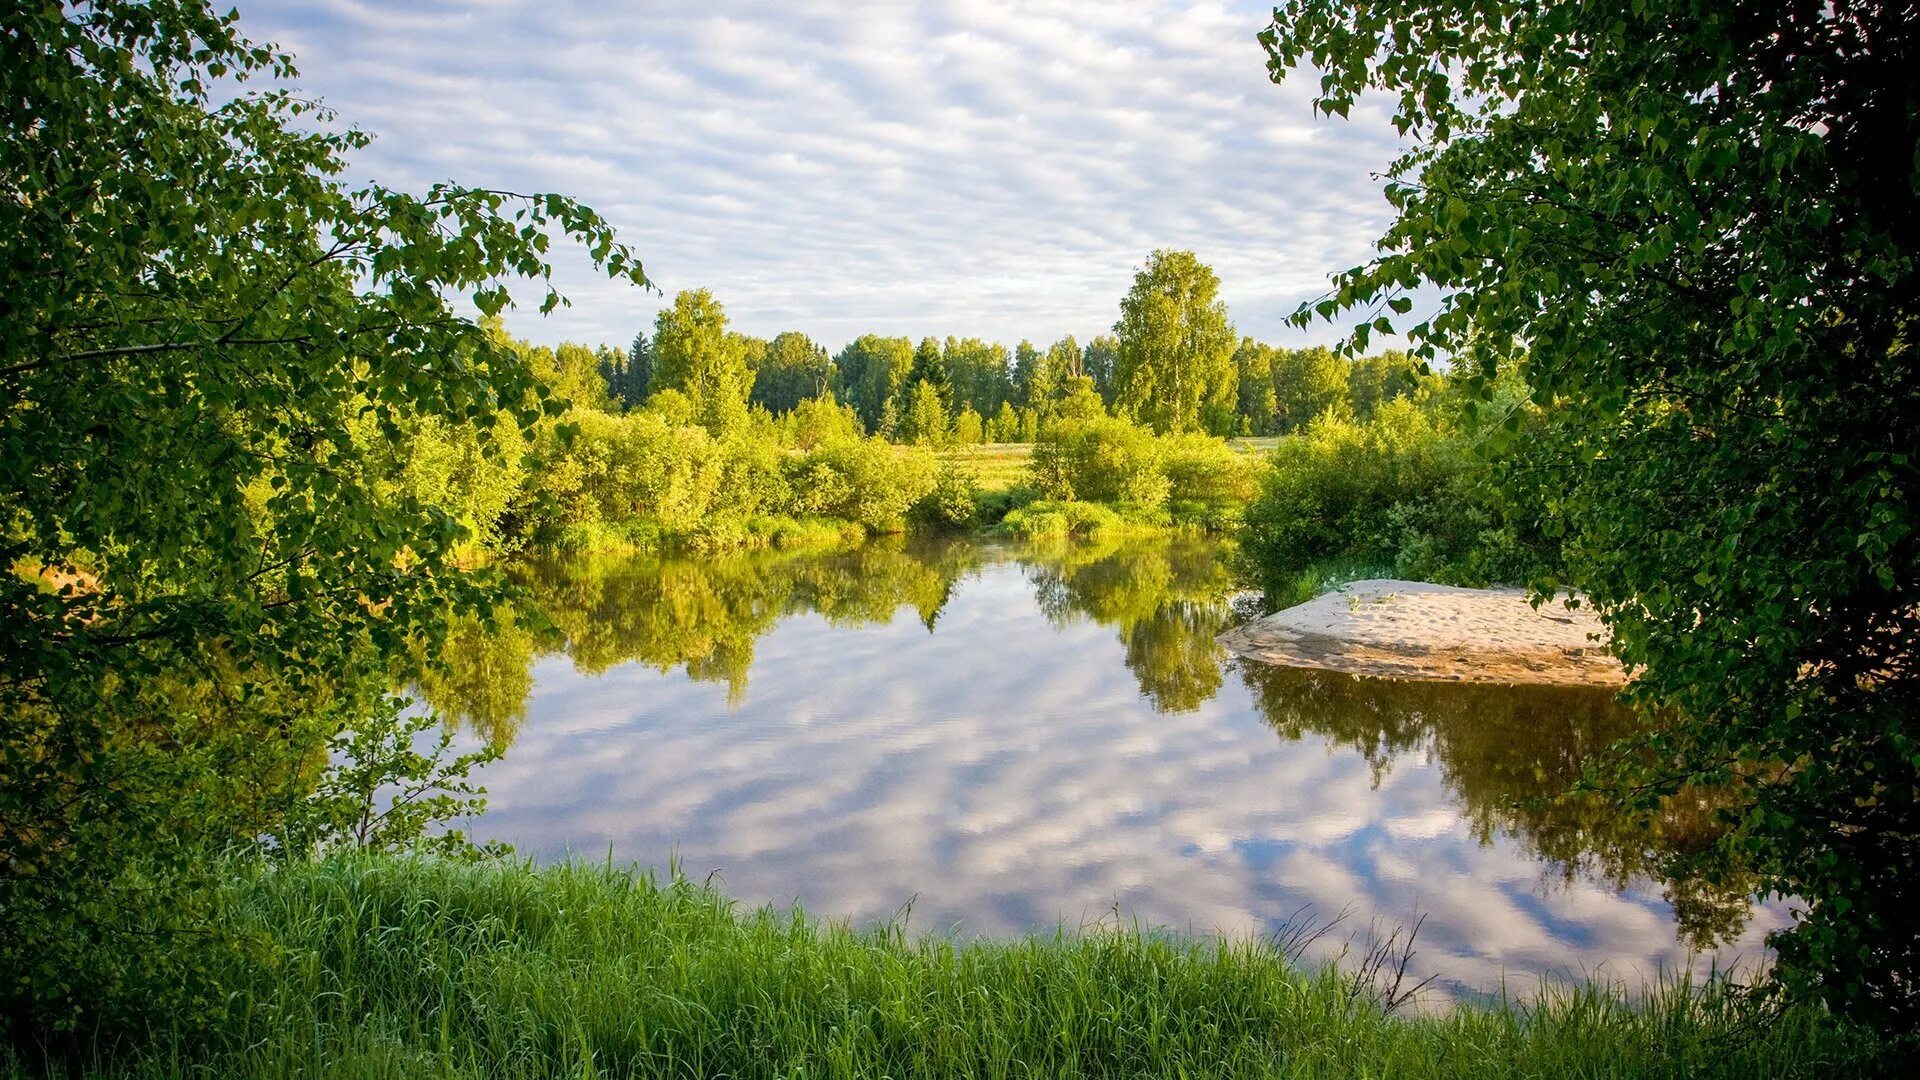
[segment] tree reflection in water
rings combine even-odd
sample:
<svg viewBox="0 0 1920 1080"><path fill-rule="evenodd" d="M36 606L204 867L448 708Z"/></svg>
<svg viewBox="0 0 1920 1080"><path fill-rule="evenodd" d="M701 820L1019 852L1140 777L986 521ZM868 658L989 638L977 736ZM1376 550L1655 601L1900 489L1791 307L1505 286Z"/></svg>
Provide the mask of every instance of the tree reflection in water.
<svg viewBox="0 0 1920 1080"><path fill-rule="evenodd" d="M1741 874L1704 875L1693 871L1723 834L1718 805L1710 793L1697 791L1666 801L1653 822L1623 813L1600 793L1576 791L1586 761L1643 731L1643 722L1605 689L1400 681L1236 662L1263 715L1282 738L1320 737L1364 755L1380 779L1398 760L1419 753L1436 762L1460 809L1485 844L1500 834L1514 839L1568 881L1579 875L1625 888L1637 877L1662 881L1684 938L1701 948L1735 934L1745 922L1753 883Z"/></svg>
<svg viewBox="0 0 1920 1080"><path fill-rule="evenodd" d="M1236 587L1222 543L1198 536L1021 545L891 539L831 552L753 552L707 557L566 558L523 562L511 571L524 596L485 624L475 619L456 628L445 651L417 684L426 701L500 747L510 746L525 715L534 660L563 652L584 675L633 662L725 685L730 706L745 700L756 641L790 616L814 614L839 627L889 623L908 610L932 633L955 590L985 566L1012 561L1021 567L1040 612L1057 627L1088 620L1115 629L1142 697L1163 714L1192 711L1221 693L1226 674L1237 672L1258 711L1283 740L1317 737L1364 755L1378 779L1409 754L1437 760L1448 789L1483 843L1510 836L1568 881L1579 875L1625 888L1635 879L1662 880L1685 938L1702 947L1737 932L1747 915L1751 884L1743 874L1699 871L1722 832L1720 808L1709 792L1669 799L1651 824L1618 812L1599 794L1571 794L1586 760L1641 730L1642 721L1604 690L1389 681L1231 660L1215 639L1236 621Z"/></svg>

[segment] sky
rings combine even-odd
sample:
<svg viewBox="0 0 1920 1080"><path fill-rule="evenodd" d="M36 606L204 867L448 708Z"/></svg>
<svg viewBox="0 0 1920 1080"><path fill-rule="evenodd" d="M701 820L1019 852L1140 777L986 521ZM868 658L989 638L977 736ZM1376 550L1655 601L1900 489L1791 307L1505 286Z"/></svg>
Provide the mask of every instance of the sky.
<svg viewBox="0 0 1920 1080"><path fill-rule="evenodd" d="M572 195L603 213L639 255L661 293L606 281L577 249L555 248L556 279L572 306L542 318L532 289L507 319L510 331L536 342L627 343L679 289L710 288L740 331L761 336L801 329L832 349L863 333L976 336L1009 344L1109 332L1134 272L1154 248L1192 249L1221 276L1223 297L1241 333L1290 347L1338 339L1340 327L1288 328L1285 316L1326 289L1329 274L1364 261L1390 218L1378 175L1399 148L1384 112L1364 101L1349 120L1314 115L1311 73L1272 85L1255 35L1269 17L1262 5L977 0L925 3L550 0L257 0L241 7L247 33L290 49L300 62L299 88L377 138L353 159L351 178L417 191L437 181Z"/></svg>

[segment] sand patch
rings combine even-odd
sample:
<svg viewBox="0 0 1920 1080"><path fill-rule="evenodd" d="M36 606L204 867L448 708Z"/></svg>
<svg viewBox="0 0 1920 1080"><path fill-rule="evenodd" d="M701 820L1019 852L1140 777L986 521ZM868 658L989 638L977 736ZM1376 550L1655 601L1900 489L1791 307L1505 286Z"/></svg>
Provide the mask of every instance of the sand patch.
<svg viewBox="0 0 1920 1080"><path fill-rule="evenodd" d="M1227 632L1218 640L1236 655L1275 664L1394 678L1516 684L1621 685L1626 679L1620 663L1607 651L1608 631L1589 607L1569 608L1562 600L1532 607L1525 590L1514 588L1472 589L1390 579L1369 579L1352 583L1300 605L1262 617Z"/></svg>

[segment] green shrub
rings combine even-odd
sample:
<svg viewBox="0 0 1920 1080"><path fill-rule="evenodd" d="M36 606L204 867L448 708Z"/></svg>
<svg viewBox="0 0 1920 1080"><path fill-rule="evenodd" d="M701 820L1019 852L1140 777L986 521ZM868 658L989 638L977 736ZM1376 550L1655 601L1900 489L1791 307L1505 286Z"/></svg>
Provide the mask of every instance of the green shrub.
<svg viewBox="0 0 1920 1080"><path fill-rule="evenodd" d="M1330 412L1315 419L1300 436L1283 439L1272 454L1257 497L1245 510L1242 557L1253 578L1274 598L1299 594L1301 576L1330 561L1387 568L1397 576L1462 585L1481 585L1499 581L1521 583L1555 565L1555 546L1531 527L1531 518L1492 483L1492 463L1469 446L1470 437L1441 401L1398 398L1381 405L1370 422L1360 423Z"/></svg>
<svg viewBox="0 0 1920 1080"><path fill-rule="evenodd" d="M792 490L786 472L786 455L776 444L765 438L737 435L724 441L719 448L719 484L706 515L747 518L770 514L788 514L793 508Z"/></svg>
<svg viewBox="0 0 1920 1080"><path fill-rule="evenodd" d="M1035 447L1030 469L1037 491L1048 500L1059 502L1091 502L1113 506L1133 525L1172 522L1212 529L1234 529L1240 521L1240 507L1254 494L1257 463L1218 438L1204 434L1154 435L1150 430L1125 419L1097 416L1061 419L1047 426ZM1020 528L1055 528L1057 523L1042 523L1038 511Z"/></svg>
<svg viewBox="0 0 1920 1080"><path fill-rule="evenodd" d="M544 545L568 551L648 549L670 544L701 551L769 544L758 519L832 519L878 533L900 532L910 525L944 530L999 523L1013 510L1037 498L1108 505L1133 527L1172 521L1215 529L1233 527L1238 505L1250 495L1255 464L1217 439L1196 435L1161 438L1129 421L1102 416L1068 416L1050 423L1025 472L1035 484L988 496L966 463L941 465L934 452L859 434L857 416L832 400L804 401L784 418L754 411L724 439L696 425L672 422L674 399L661 394L647 408L622 415L575 409L540 430L535 467L525 473L525 487L514 499L487 498L515 506L519 530ZM1105 519L1074 509L1072 520L1043 526L1078 533L1109 527ZM1018 457L1005 457L1009 469L1019 469Z"/></svg>
<svg viewBox="0 0 1920 1080"><path fill-rule="evenodd" d="M669 543L700 551L769 545L775 536L797 543L803 533L820 534L820 526L794 524L798 519L839 519L831 534L844 537L847 527L893 533L905 528L910 512L936 491L935 459L929 451L895 447L881 439L847 434L847 411L828 402L806 412L803 435L812 444L803 449L782 444L786 429L769 417L751 418L727 438L717 438L699 426L671 424L653 409L620 415L575 410L544 432L538 465L532 472L533 531L540 542L565 551L646 549ZM948 486L941 513L956 514L962 495L971 518L972 492ZM930 506L928 521L944 520Z"/></svg>
<svg viewBox="0 0 1920 1080"><path fill-rule="evenodd" d="M1161 469L1161 444L1150 430L1120 418L1100 418L1064 420L1049 425L1036 441L1031 468L1036 486L1047 499L1123 504L1152 509L1164 503L1170 487Z"/></svg>
<svg viewBox="0 0 1920 1080"><path fill-rule="evenodd" d="M1197 434L1163 436L1160 441L1161 468L1169 483L1169 496L1172 500L1206 504L1243 504L1256 493L1255 461L1218 438Z"/></svg>
<svg viewBox="0 0 1920 1080"><path fill-rule="evenodd" d="M948 463L942 463L938 469L933 488L913 505L910 517L915 524L938 529L959 530L973 524L981 492L971 473Z"/></svg>
<svg viewBox="0 0 1920 1080"><path fill-rule="evenodd" d="M802 450L811 450L821 445L852 441L864 437L865 431L857 413L850 406L839 403L830 395L823 398L804 398L790 411L776 420L780 435L787 443Z"/></svg>
<svg viewBox="0 0 1920 1080"><path fill-rule="evenodd" d="M786 474L792 494L792 510L798 514L842 518L882 533L903 531L910 508L934 488L936 470L932 453L921 448L897 448L877 437L832 442L786 459Z"/></svg>
<svg viewBox="0 0 1920 1080"><path fill-rule="evenodd" d="M592 522L616 523L635 517L652 517L668 528L689 526L708 514L723 480L723 460L714 439L702 428L671 424L650 412L615 415L588 410L573 410L544 433L534 480L543 517L541 532Z"/></svg>
<svg viewBox="0 0 1920 1080"><path fill-rule="evenodd" d="M687 395L678 389L669 388L653 393L642 407L641 412L672 426L685 426L695 424L695 405Z"/></svg>
<svg viewBox="0 0 1920 1080"><path fill-rule="evenodd" d="M1102 504L1076 500L1040 500L1010 511L1001 521L1000 528L1005 534L1025 539L1061 538L1071 536L1090 536L1151 526L1137 521L1130 521L1114 508Z"/></svg>
<svg viewBox="0 0 1920 1080"><path fill-rule="evenodd" d="M470 543L480 550L499 552L514 547L518 538L510 535L509 514L527 480L522 461L529 447L525 435L510 415L480 415L473 424L454 424L437 417L421 417L412 424L408 439L397 443L384 438L369 418L362 418L355 437L372 453L389 451L397 454L397 487L407 495L453 513L469 533Z"/></svg>

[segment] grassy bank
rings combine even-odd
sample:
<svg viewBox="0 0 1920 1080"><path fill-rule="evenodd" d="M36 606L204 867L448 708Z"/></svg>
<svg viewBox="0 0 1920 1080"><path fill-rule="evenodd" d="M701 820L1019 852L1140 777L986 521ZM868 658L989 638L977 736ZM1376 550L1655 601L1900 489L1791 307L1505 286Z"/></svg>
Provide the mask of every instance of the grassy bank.
<svg viewBox="0 0 1920 1080"><path fill-rule="evenodd" d="M1866 1067L1867 1042L1815 1026L1812 1013L1794 1012L1760 1021L1726 991L1663 992L1638 1009L1602 991L1572 992L1523 1009L1462 1009L1445 1016L1387 1015L1336 973L1301 973L1269 943L1180 942L1131 931L960 946L884 930L861 933L784 912L741 913L711 889L586 866L546 868L395 857L352 857L283 869L246 869L225 888L231 923L272 943L269 963L232 964L232 1009L210 1032L162 1029L99 1071L132 1076L544 1077L549 1076L1621 1076L1850 1074ZM22 1073L30 1063L13 1060L0 1073Z"/></svg>
<svg viewBox="0 0 1920 1080"><path fill-rule="evenodd" d="M869 539L869 529L858 522L839 518L757 515L750 517L719 518L688 526L674 526L652 517L635 517L613 522L592 521L569 526L557 532L543 550L561 553L618 556L670 552L700 554L759 549L812 550L843 548Z"/></svg>

